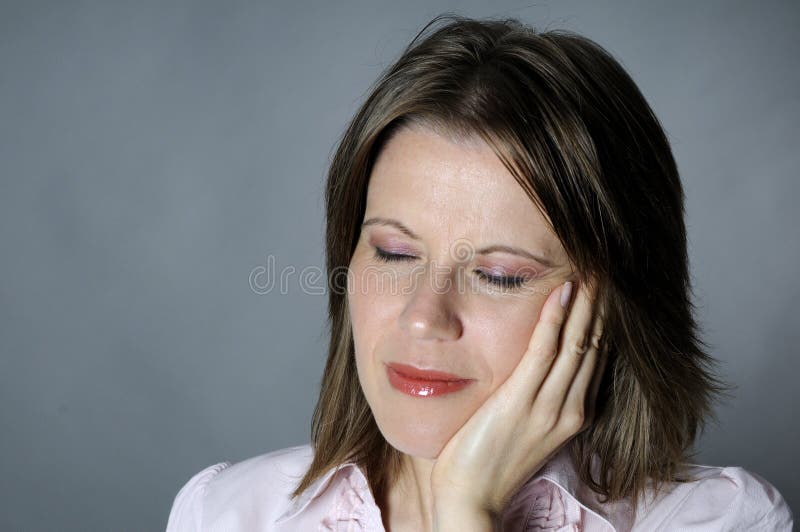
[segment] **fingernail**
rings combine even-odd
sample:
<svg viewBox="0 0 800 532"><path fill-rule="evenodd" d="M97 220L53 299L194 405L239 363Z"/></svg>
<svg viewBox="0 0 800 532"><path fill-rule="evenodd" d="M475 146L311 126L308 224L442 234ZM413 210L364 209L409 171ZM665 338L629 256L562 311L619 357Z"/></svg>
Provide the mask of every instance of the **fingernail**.
<svg viewBox="0 0 800 532"><path fill-rule="evenodd" d="M569 302L573 284L572 281L567 281L562 288L560 300L561 306L564 308L566 308Z"/></svg>

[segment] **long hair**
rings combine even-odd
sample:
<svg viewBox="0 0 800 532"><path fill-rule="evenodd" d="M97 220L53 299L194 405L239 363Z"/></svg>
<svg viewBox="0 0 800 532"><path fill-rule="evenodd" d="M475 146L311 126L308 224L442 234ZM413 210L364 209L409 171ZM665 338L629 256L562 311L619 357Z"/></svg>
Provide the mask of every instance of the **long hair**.
<svg viewBox="0 0 800 532"><path fill-rule="evenodd" d="M479 138L488 143L538 209L545 213L575 268L580 283L596 278L600 304L605 308L604 343L609 354L597 399L594 424L570 440L570 454L584 483L611 501L631 496L634 506L650 478L657 490L663 482L694 480L681 477L679 468L691 455L691 445L708 418L716 419L712 405L730 387L711 372L715 363L701 338L693 315L684 216L684 194L672 152L661 125L633 80L608 52L592 40L566 30L539 31L515 19L473 19L448 13L433 18L410 42L399 59L381 74L339 141L328 172L326 190L326 265L328 274L330 345L312 425L313 462L291 497L296 497L325 472L348 460L364 468L375 500L383 499L400 469L400 453L386 442L378 428L358 381L346 289L347 271L363 220L368 182L374 161L390 137L404 124L423 124L450 138ZM596 456L600 478L592 478L592 459Z"/></svg>

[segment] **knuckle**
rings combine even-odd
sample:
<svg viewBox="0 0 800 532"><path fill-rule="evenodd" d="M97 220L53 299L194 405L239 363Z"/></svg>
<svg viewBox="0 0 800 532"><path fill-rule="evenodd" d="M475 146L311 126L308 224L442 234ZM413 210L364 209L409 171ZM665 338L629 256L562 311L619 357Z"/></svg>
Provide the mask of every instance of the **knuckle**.
<svg viewBox="0 0 800 532"><path fill-rule="evenodd" d="M558 414L551 410L547 411L538 416L538 425L542 433L546 434L551 432L555 429L559 422Z"/></svg>
<svg viewBox="0 0 800 532"><path fill-rule="evenodd" d="M570 412L565 415L563 421L564 425L569 432L573 434L579 432L583 428L586 421L586 417L584 412L581 408L581 410L574 410Z"/></svg>
<svg viewBox="0 0 800 532"><path fill-rule="evenodd" d="M591 338L591 347L599 352L602 348L602 334L597 333L599 334L593 334Z"/></svg>
<svg viewBox="0 0 800 532"><path fill-rule="evenodd" d="M585 338L582 338L569 342L568 347L568 352L577 358L581 358L587 351L588 347L585 341Z"/></svg>
<svg viewBox="0 0 800 532"><path fill-rule="evenodd" d="M556 350L544 344L534 344L532 348L533 353L536 357L541 359L545 361L549 361L555 358L557 354Z"/></svg>

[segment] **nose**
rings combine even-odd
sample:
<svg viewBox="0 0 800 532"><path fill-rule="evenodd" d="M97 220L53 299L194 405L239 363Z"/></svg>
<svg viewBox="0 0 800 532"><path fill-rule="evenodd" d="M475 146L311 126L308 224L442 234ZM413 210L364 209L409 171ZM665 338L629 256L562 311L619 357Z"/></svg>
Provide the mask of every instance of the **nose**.
<svg viewBox="0 0 800 532"><path fill-rule="evenodd" d="M443 284L440 277L435 284L432 275L418 277L415 281L399 319L401 329L414 338L436 340L456 340L462 335L462 324L457 311L457 305L458 295L453 287L452 278L447 278Z"/></svg>

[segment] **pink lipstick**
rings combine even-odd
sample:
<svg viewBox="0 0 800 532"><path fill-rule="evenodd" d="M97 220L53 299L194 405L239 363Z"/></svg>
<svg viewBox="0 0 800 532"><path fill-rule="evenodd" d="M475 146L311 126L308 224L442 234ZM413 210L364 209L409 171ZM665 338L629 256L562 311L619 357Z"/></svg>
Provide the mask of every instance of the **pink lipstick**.
<svg viewBox="0 0 800 532"><path fill-rule="evenodd" d="M423 370L404 364L391 363L386 365L387 376L390 383L395 389L412 396L421 397L437 396L458 391L469 385L473 380L464 378L448 373L430 370Z"/></svg>

